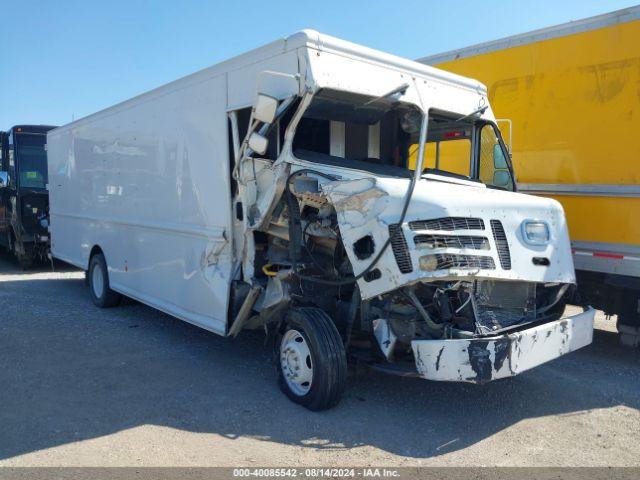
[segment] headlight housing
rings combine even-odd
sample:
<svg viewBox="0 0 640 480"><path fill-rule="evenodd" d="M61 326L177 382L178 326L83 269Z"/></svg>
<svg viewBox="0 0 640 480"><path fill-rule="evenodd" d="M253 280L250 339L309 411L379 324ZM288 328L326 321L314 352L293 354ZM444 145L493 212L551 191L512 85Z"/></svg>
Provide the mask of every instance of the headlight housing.
<svg viewBox="0 0 640 480"><path fill-rule="evenodd" d="M547 222L538 220L525 220L522 224L522 235L525 242L531 245L548 245L551 239L551 234L549 226Z"/></svg>
<svg viewBox="0 0 640 480"><path fill-rule="evenodd" d="M419 258L419 265L420 269L424 271L431 272L437 270L438 266L438 260L436 255L426 255Z"/></svg>

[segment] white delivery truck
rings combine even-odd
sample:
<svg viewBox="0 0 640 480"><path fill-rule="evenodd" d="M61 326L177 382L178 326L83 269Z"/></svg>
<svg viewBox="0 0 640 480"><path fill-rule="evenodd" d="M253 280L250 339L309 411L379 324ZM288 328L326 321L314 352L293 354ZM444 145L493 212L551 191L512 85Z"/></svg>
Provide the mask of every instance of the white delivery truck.
<svg viewBox="0 0 640 480"><path fill-rule="evenodd" d="M557 201L516 193L509 157L488 102L486 88L476 81L310 31L305 30L49 132L48 139L52 255L86 270L93 302L100 307L113 307L123 294L220 335L233 336L248 328L263 328L272 339L281 389L294 401L316 411L336 404L344 388L347 357L383 370L434 380L480 382L511 376L591 343L594 311L563 317L565 293L576 282L564 213Z"/></svg>

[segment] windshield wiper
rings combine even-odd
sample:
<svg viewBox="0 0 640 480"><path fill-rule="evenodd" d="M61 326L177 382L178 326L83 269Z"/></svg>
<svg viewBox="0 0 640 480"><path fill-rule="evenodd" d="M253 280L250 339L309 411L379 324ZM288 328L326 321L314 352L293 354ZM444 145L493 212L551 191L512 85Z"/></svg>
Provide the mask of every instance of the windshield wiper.
<svg viewBox="0 0 640 480"><path fill-rule="evenodd" d="M375 98L363 104L362 107L364 107L383 99L387 98L400 93L404 94L409 86L409 85L410 84L406 83L397 87L390 91L385 94Z"/></svg>
<svg viewBox="0 0 640 480"><path fill-rule="evenodd" d="M472 178L468 176L435 168L427 168L421 173L421 178L424 178L424 176L429 174L436 175L458 179L478 183L483 183L481 180Z"/></svg>
<svg viewBox="0 0 640 480"><path fill-rule="evenodd" d="M454 121L454 123L456 123L466 119L470 117L475 116L479 114L483 114L487 109L489 105L478 108L477 110L476 110L462 117L461 117Z"/></svg>

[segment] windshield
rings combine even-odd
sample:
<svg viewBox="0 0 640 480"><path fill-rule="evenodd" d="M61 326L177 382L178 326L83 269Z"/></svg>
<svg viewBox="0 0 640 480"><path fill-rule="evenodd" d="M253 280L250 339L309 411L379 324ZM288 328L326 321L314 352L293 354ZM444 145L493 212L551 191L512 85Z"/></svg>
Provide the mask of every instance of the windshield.
<svg viewBox="0 0 640 480"><path fill-rule="evenodd" d="M44 146L46 142L46 135L39 134L20 133L16 135L16 162L18 174L18 185L23 188L29 188L42 189L46 188L47 180L47 161L46 152Z"/></svg>
<svg viewBox="0 0 640 480"><path fill-rule="evenodd" d="M383 175L411 177L416 163L422 114L416 107L393 98L378 98L332 90L322 90L316 95L304 114L297 127L293 142L293 152L296 157L311 161L364 170ZM459 121L460 115L432 112L429 116L428 135L423 164L424 170L437 169L441 173L459 175L502 188L513 189L510 171L499 138L492 124L472 118ZM481 148L474 148L473 142L476 138L480 139Z"/></svg>

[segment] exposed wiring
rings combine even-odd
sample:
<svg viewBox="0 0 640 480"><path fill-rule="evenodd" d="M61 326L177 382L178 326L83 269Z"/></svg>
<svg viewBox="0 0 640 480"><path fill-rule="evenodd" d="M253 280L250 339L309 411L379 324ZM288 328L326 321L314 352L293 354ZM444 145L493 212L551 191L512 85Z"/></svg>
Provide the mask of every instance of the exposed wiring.
<svg viewBox="0 0 640 480"><path fill-rule="evenodd" d="M471 293L469 293L469 295L466 301L457 309L455 311L456 315L458 313L466 307L471 300Z"/></svg>
<svg viewBox="0 0 640 480"><path fill-rule="evenodd" d="M305 236L307 235L307 229L311 226L312 222L308 222L305 226L303 230L302 235L303 244L308 255L316 266L326 274L329 275L334 274L323 267L320 263L314 256L308 246L306 240Z"/></svg>
<svg viewBox="0 0 640 480"><path fill-rule="evenodd" d="M273 277L277 275L277 271L271 271L270 268L274 265L269 263L270 264L266 264L262 267L262 271L266 276L270 277Z"/></svg>

